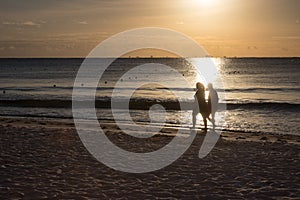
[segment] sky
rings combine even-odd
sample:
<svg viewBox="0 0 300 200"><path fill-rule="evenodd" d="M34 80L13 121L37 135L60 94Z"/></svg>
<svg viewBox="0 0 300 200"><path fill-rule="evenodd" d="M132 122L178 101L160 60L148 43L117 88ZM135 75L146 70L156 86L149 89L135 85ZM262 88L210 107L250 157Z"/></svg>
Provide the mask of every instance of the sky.
<svg viewBox="0 0 300 200"><path fill-rule="evenodd" d="M153 0L149 1L133 0L28 0L24 1L18 0L0 0L0 57L85 57L96 45L115 34L134 28L155 27L168 28L182 33L192 38L205 48L210 55L218 57L224 56L251 57L300 57L300 0ZM144 52L146 56L152 52Z"/></svg>

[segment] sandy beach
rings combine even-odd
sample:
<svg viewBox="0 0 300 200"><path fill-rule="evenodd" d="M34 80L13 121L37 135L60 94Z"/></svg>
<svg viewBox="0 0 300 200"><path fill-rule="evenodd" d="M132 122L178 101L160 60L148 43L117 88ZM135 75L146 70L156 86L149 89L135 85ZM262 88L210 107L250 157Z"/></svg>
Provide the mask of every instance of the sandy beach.
<svg viewBox="0 0 300 200"><path fill-rule="evenodd" d="M75 1L0 0L0 200L43 199L131 199L135 200L162 199L264 199L300 199L300 17L299 12L300 0L266 0L252 1L218 0L111 1L107 0Z"/></svg>
<svg viewBox="0 0 300 200"><path fill-rule="evenodd" d="M179 159L169 166L157 171L141 174L131 174L113 170L100 163L89 154L81 142L71 120L53 120L37 118L2 117L0 128L1 146L0 169L1 167L0 193L1 199L39 199L48 198L69 199L151 199L155 198L164 199L197 199L210 198L217 199L240 198L277 199L286 198L295 199L300 197L300 137L294 136L269 134L229 132L223 132L217 144L204 160L198 158L199 148L205 134L199 131L191 147ZM126 136L114 123L102 123L101 125L110 139L122 148L137 152L153 151L163 146L173 138L167 134L175 134L177 129L173 127L164 128L161 135L154 136L149 139L133 139Z"/></svg>

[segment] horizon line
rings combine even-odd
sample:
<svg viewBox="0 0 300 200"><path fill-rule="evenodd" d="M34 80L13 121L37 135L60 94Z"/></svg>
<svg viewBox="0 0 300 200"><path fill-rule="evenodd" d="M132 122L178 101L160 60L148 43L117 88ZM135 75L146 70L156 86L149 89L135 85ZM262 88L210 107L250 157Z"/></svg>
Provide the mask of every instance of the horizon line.
<svg viewBox="0 0 300 200"><path fill-rule="evenodd" d="M189 58L226 58L230 59L239 58L300 58L300 56L208 56L204 57L186 57ZM88 57L80 57L74 56L76 57L0 57L0 59L85 59ZM167 59L165 58L171 59L182 58L184 57L160 56L131 56L127 57L120 57L118 58L125 59ZM92 58L96 58L100 59L107 58L112 58L116 59L113 57L90 57Z"/></svg>

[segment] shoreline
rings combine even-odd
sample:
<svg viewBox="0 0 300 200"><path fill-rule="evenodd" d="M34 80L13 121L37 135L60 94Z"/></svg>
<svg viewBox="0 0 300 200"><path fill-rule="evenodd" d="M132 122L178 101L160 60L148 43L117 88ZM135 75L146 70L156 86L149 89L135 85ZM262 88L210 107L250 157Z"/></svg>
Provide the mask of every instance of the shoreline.
<svg viewBox="0 0 300 200"><path fill-rule="evenodd" d="M259 132L244 132L236 130L237 131L229 130L219 130L221 134L219 139L234 141L254 142L285 143L299 145L300 147L300 135L292 134L265 133ZM57 118L44 118L32 117L4 116L0 116L1 124L0 126L17 127L34 127L59 129L63 128L64 129L76 129L72 118L67 118L63 119ZM180 128L178 125L172 124L167 124L160 132L159 136L168 136L168 134L164 134L172 132L171 137L175 134L174 132ZM119 130L114 122L107 120L101 120L101 126L104 126L114 130ZM197 133L205 134L198 125L196 129ZM181 127L187 133L191 130L187 127ZM122 125L126 127L126 122ZM16 123L13 126L12 123ZM130 128L130 125L127 126Z"/></svg>
<svg viewBox="0 0 300 200"><path fill-rule="evenodd" d="M278 59L300 59L300 57L298 56L247 56L210 56L206 57L194 57L197 58L208 58L227 59ZM85 57L0 57L0 59L78 59L83 60L87 58ZM155 56L151 57L122 57L117 59L183 59L185 58L179 57L159 57ZM95 59L107 59L112 57L95 57L91 59L97 58Z"/></svg>

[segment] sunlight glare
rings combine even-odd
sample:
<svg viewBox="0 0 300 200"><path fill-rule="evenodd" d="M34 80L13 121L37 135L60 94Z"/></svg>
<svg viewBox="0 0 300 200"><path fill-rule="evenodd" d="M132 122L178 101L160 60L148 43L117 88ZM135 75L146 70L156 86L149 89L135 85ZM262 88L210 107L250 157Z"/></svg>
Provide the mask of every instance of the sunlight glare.
<svg viewBox="0 0 300 200"><path fill-rule="evenodd" d="M205 6L211 6L214 2L216 0L195 0L197 3L198 4Z"/></svg>
<svg viewBox="0 0 300 200"><path fill-rule="evenodd" d="M211 0L198 0L201 1L202 4L207 4L211 2Z"/></svg>

